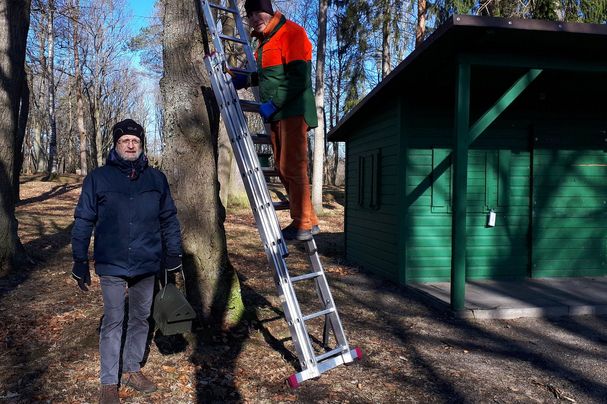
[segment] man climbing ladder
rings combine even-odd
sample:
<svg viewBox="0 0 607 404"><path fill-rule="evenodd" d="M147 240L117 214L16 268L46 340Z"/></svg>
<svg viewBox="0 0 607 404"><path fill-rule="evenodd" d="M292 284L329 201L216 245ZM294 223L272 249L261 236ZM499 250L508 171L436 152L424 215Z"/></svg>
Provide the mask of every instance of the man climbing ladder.
<svg viewBox="0 0 607 404"><path fill-rule="evenodd" d="M230 140L268 260L273 271L274 279L294 346L302 370L286 379L294 388L307 379L314 378L335 367L362 357L360 348L350 349L318 254L310 226L308 235L294 232L293 237L303 242L310 272L294 276L290 276L285 259L289 254L285 241L287 232L282 233L255 149L254 142L268 137L264 134L252 136L244 112L256 112L271 122L275 116L278 122L292 117L280 115L280 110L288 106L291 100L289 91L284 97L277 96L278 90L266 95L265 102L253 102L239 99L235 86L257 85L267 78L262 68L258 69L235 0L223 0L219 3L201 0L201 8L204 13L204 18L215 48L215 52L205 56L205 63L211 82ZM313 281L319 301L310 314L303 315L293 284L300 282L304 285ZM264 23L251 20L260 32L279 33L287 21L279 14L272 11L270 3L258 0L253 7L262 7L261 12L274 15ZM228 67L223 42L240 45L247 60L245 68ZM325 320L322 339L310 337L308 323L316 318ZM226 17L233 18L238 32L236 36L223 34L221 22ZM299 113L300 130L305 123L304 137L309 124L304 113L306 108L292 110ZM290 81L288 69L277 65L278 72L282 71L286 82ZM264 58L263 46L268 43L262 39L258 57ZM309 215L307 219L298 219L313 226L316 222ZM271 22L276 15L280 16L273 26ZM303 61L300 59L287 57L286 60ZM307 175L303 184L308 188ZM329 346L332 335L334 344ZM260 86L260 93L265 90Z"/></svg>
<svg viewBox="0 0 607 404"><path fill-rule="evenodd" d="M260 71L252 74L233 72L234 76L233 82L237 90L248 86L252 83L258 84L261 105L259 111L265 122L270 122L271 140L276 170L289 198L292 223L283 230L283 237L287 240L296 239L304 242L320 232L318 219L311 204L308 171L307 131L317 126L316 108L311 81L312 46L305 31L302 27L287 19L278 11L274 11L270 0L246 0L245 5L246 15L254 35L260 43L255 55Z"/></svg>

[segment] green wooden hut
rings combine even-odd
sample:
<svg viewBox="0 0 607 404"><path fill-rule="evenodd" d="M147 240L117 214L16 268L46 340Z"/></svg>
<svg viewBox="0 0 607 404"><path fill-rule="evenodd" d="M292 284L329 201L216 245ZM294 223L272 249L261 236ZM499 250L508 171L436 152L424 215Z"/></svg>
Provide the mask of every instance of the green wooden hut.
<svg viewBox="0 0 607 404"><path fill-rule="evenodd" d="M346 142L346 188L345 237L347 258L368 270L400 283L451 281L451 308L463 309L466 279L506 280L547 277L607 276L607 26L599 25L455 15L425 41L331 130L329 140Z"/></svg>

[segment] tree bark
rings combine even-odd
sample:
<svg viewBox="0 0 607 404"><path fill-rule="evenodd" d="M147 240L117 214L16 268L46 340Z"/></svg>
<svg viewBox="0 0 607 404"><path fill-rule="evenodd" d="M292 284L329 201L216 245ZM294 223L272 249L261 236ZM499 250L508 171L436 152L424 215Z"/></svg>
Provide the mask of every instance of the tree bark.
<svg viewBox="0 0 607 404"><path fill-rule="evenodd" d="M101 94L101 89L95 91L95 97L92 104L93 111L92 111L94 127L94 137L95 139L94 144L96 148L96 166L99 167L103 166L104 162L103 143L103 138L101 126L101 100L100 102ZM101 87L101 84L98 85Z"/></svg>
<svg viewBox="0 0 607 404"><path fill-rule="evenodd" d="M416 38L415 47L417 48L424 40L426 28L427 4L426 0L418 0L417 7L417 17Z"/></svg>
<svg viewBox="0 0 607 404"><path fill-rule="evenodd" d="M30 93L28 79L28 74L25 74L22 86L22 90L20 104L18 123L18 129L14 151L15 159L13 174L13 185L15 201L17 203L20 199L20 183L19 178L23 166L24 156L23 147L26 131L29 114L30 103L29 105Z"/></svg>
<svg viewBox="0 0 607 404"><path fill-rule="evenodd" d="M32 119L33 143L32 150L34 166L34 173L38 173L44 171L45 156L42 137L42 129L41 122L37 119Z"/></svg>
<svg viewBox="0 0 607 404"><path fill-rule="evenodd" d="M219 128L218 145L218 178L220 185L220 198L222 205L227 209L230 197L240 195L246 197L246 193L243 182L242 182L227 131L222 120ZM227 18L224 22L222 27L224 35L232 36L236 36L235 20L232 18ZM231 66L237 66L237 55L231 50L226 49L228 64Z"/></svg>
<svg viewBox="0 0 607 404"><path fill-rule="evenodd" d="M87 155L87 138L84 121L83 85L81 71L79 49L79 2L80 1L76 0L73 5L73 42L74 64L74 69L76 100L76 114L77 128L79 136L80 173L82 176L86 176L88 172Z"/></svg>
<svg viewBox="0 0 607 404"><path fill-rule="evenodd" d="M26 0L0 0L0 277L4 276L16 269L25 257L19 246L15 213L15 200L13 190L13 183L15 159L15 149L19 126L19 114L24 82L26 76L24 63L29 19L30 2Z"/></svg>
<svg viewBox="0 0 607 404"><path fill-rule="evenodd" d="M324 107L324 76L327 21L328 0L319 0L318 29L316 71L315 94L315 99L317 112L318 126L315 130L314 139L313 167L312 172L312 204L317 214L322 214L323 210L322 200L323 182L323 166L325 150L325 130Z"/></svg>
<svg viewBox="0 0 607 404"><path fill-rule="evenodd" d="M185 271L189 278L187 292L204 320L232 324L239 321L243 311L243 306L238 278L228 259L224 224L225 212L219 200L219 184L217 178L217 143L219 116L208 78L202 70L203 42L194 2L183 0L164 0L164 21L163 46L164 74L160 84L165 110L163 131L165 135L166 145L163 166L169 180L177 206L182 227Z"/></svg>
<svg viewBox="0 0 607 404"><path fill-rule="evenodd" d="M391 72L391 38L392 34L390 30L393 17L392 3L388 0L386 0L384 12L382 18L383 18L382 23L382 73L381 77L384 78Z"/></svg>
<svg viewBox="0 0 607 404"><path fill-rule="evenodd" d="M54 9L54 1L50 0L48 6L47 34L48 36L48 60L47 66L48 70L47 74L48 80L48 114L50 135L49 138L49 147L47 173L49 179L58 174L57 149L57 132L56 119L55 96L54 64L55 52Z"/></svg>

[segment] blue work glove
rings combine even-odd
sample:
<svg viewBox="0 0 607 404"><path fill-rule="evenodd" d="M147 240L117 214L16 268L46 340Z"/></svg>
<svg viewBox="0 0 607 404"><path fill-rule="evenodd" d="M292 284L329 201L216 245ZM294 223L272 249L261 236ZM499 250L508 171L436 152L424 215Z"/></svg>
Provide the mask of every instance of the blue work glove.
<svg viewBox="0 0 607 404"><path fill-rule="evenodd" d="M261 115L265 122L269 122L270 118L277 112L277 108L275 104L274 104L272 100L270 100L266 102L261 104L259 110L260 115Z"/></svg>
<svg viewBox="0 0 607 404"><path fill-rule="evenodd" d="M87 285L91 286L91 279L90 274L89 265L88 261L82 261L78 262L74 262L72 272L71 274L72 278L76 280L78 285L81 290L85 291L89 291Z"/></svg>
<svg viewBox="0 0 607 404"><path fill-rule="evenodd" d="M165 270L170 273L171 272L178 272L182 270L182 260L181 256L166 256L165 259Z"/></svg>
<svg viewBox="0 0 607 404"><path fill-rule="evenodd" d="M248 88L250 85L250 78L247 74L239 73L234 71L230 71L230 75L232 76L232 82L236 90L239 90L244 88Z"/></svg>

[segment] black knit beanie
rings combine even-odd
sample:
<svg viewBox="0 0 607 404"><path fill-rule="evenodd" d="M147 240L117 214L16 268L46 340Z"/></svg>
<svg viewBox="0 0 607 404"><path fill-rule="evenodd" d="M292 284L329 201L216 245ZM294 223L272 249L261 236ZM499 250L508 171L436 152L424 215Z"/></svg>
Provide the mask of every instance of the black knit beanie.
<svg viewBox="0 0 607 404"><path fill-rule="evenodd" d="M136 136L140 139L142 144L144 143L144 128L132 119L126 119L122 121L115 124L112 130L113 142L114 146L115 146L119 138L124 135L131 135Z"/></svg>
<svg viewBox="0 0 607 404"><path fill-rule="evenodd" d="M274 16L274 12L272 7L271 0L245 0L245 10L248 17L251 13L257 11L262 11Z"/></svg>

